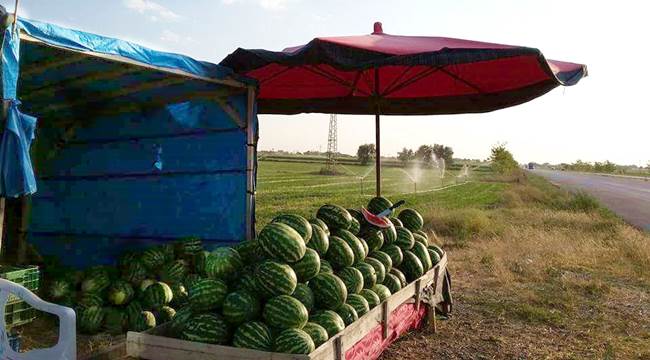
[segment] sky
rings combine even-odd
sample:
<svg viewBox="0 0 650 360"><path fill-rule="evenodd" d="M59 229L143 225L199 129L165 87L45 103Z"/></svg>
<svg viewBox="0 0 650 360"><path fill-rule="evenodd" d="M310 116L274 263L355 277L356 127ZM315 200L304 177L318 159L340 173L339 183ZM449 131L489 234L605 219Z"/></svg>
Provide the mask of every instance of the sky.
<svg viewBox="0 0 650 360"><path fill-rule="evenodd" d="M650 74L644 68L650 53L646 38L648 5L644 1L522 0L387 1L381 0L107 0L20 0L20 16L132 41L157 49L181 53L199 59L217 63L238 47L277 50L290 46L303 44L318 36L356 35L371 33L374 21L381 21L385 32L390 34L444 36L540 48L547 58L587 64L590 75L574 87L559 88L526 104L490 113L446 116L382 116L382 154L393 156L404 147L415 148L422 144L444 144L453 147L456 157L486 159L489 155L490 146L504 142L520 162L538 162L611 161L621 164L650 165L650 124L648 112ZM307 114L291 116L260 116L260 150L281 149L292 151L326 150L329 114ZM374 142L374 117L338 115L338 144L340 152L354 154L360 144ZM14 8L14 0L0 0L11 13Z"/></svg>

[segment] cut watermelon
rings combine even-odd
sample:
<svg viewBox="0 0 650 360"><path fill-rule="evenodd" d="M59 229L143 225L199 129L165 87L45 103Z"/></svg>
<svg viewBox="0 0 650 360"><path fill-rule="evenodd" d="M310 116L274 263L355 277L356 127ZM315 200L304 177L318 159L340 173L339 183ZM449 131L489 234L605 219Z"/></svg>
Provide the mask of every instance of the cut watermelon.
<svg viewBox="0 0 650 360"><path fill-rule="evenodd" d="M385 228L390 227L391 223L389 219L385 217L380 217L376 215L373 214L364 208L361 208L361 211L366 221L374 226L381 228Z"/></svg>

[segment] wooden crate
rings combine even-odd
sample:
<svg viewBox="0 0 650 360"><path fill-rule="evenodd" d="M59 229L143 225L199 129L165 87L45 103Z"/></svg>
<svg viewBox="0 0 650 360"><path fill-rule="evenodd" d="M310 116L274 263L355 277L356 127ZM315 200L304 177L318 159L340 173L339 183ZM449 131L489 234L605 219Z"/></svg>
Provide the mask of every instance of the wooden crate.
<svg viewBox="0 0 650 360"><path fill-rule="evenodd" d="M444 275L447 263L447 257L445 253L438 265L429 271L417 280L411 283L347 327L340 333L330 339L308 355L296 355L267 352L224 346L199 343L161 336L165 331L164 327L157 328L145 333L128 332L126 344L127 352L129 357L151 360L237 360L247 359L268 360L344 360L344 354L373 329L380 324L384 326L384 336L387 336L389 317L393 310L405 303L415 303L417 308L421 306L430 306L428 319L434 321L435 304L442 302L442 290ZM427 287L433 291L433 304L424 304L421 300L422 294Z"/></svg>

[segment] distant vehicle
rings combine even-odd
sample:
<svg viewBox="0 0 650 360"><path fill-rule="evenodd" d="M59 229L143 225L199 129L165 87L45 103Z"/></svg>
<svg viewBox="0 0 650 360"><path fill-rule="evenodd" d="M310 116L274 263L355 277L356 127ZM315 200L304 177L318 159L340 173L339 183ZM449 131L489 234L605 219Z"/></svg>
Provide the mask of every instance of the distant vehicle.
<svg viewBox="0 0 650 360"><path fill-rule="evenodd" d="M534 168L534 163L531 162L530 164L529 162L527 168L530 170L534 170L535 166Z"/></svg>

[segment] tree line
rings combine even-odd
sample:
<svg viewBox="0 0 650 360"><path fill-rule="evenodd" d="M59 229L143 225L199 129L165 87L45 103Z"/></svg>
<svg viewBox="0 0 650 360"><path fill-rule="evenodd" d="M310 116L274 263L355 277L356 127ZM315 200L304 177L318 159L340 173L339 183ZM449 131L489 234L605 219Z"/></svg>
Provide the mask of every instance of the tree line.
<svg viewBox="0 0 650 360"><path fill-rule="evenodd" d="M445 164L448 168L453 162L453 150L451 147L439 144L432 145L422 145L415 151L412 150L405 147L398 154L397 158L405 165L413 161L418 161L427 164L431 164L436 159L444 159ZM375 159L375 144L364 144L359 146L357 153L357 159L362 165L366 165Z"/></svg>

